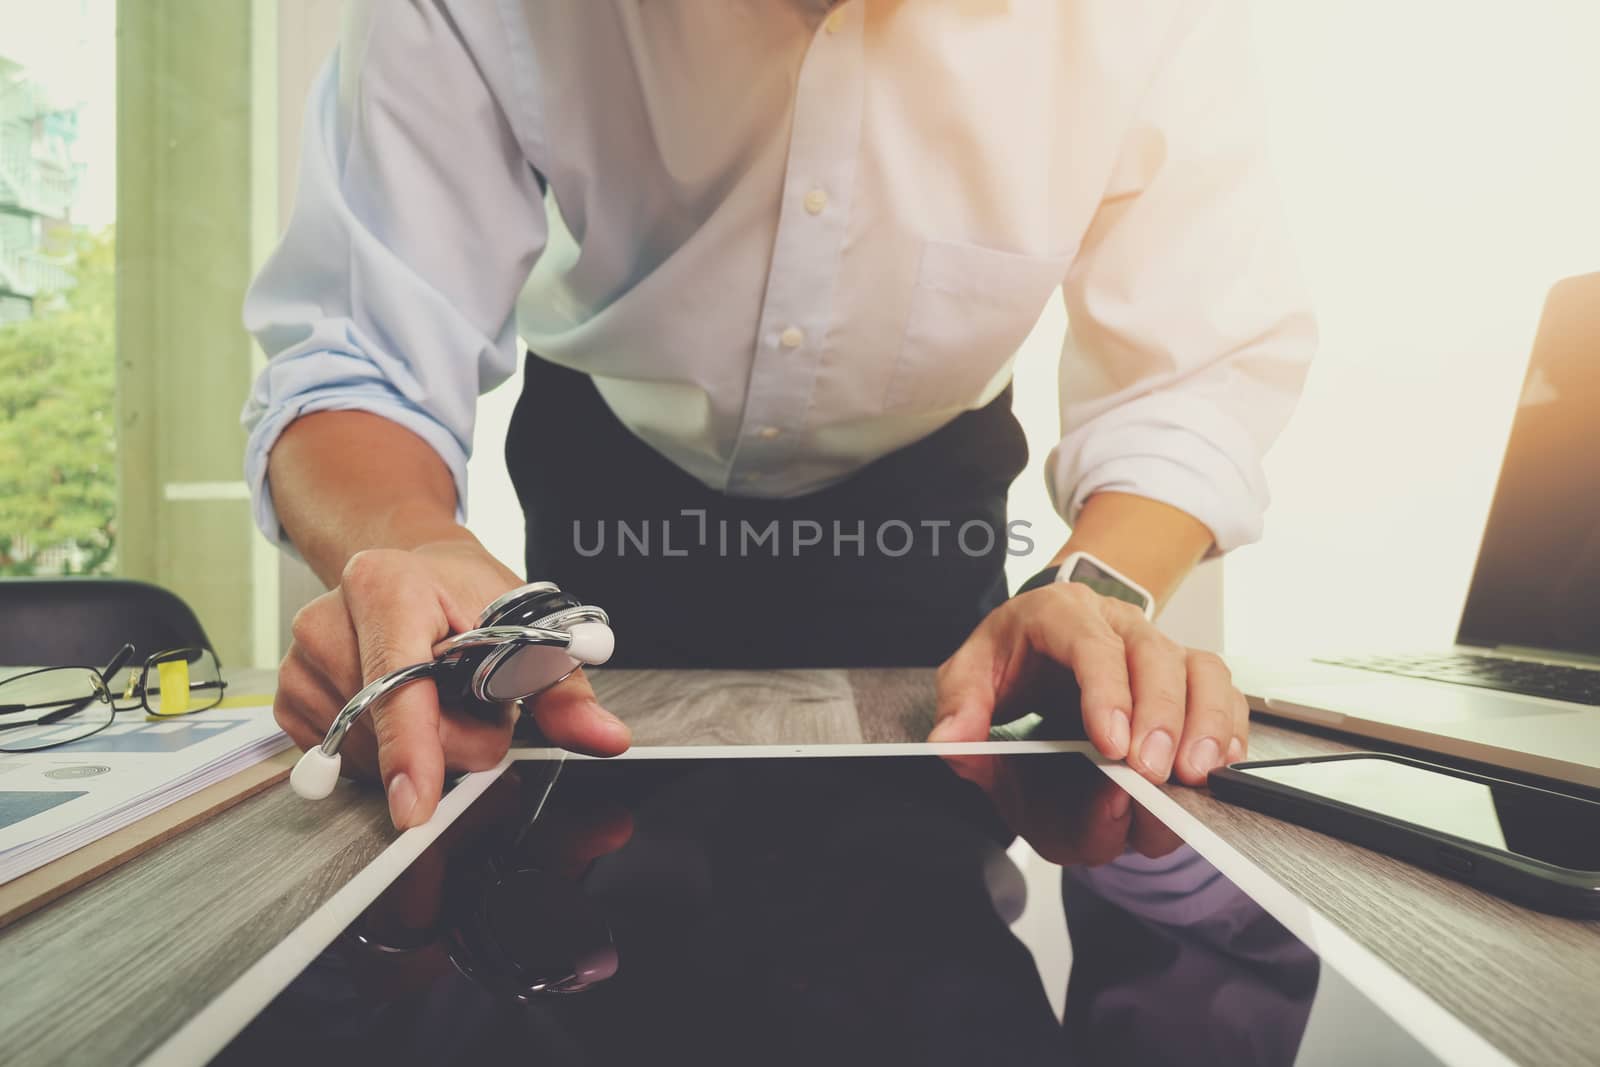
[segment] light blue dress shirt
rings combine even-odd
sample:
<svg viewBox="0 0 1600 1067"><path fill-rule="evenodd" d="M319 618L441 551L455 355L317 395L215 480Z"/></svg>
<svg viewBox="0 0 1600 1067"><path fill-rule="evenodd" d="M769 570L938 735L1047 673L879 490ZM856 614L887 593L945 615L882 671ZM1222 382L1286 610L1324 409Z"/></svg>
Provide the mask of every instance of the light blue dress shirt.
<svg viewBox="0 0 1600 1067"><path fill-rule="evenodd" d="M519 335L534 353L591 374L605 400L633 432L706 485L738 495L789 496L822 488L997 395L1044 303L1063 290L1071 323L1064 365L1095 364L1098 381L1062 381L1062 438L1046 468L1055 502L1069 521L1093 491L1130 491L1175 505L1209 525L1222 551L1256 538L1267 497L1260 461L1294 404L1316 337L1287 252L1263 155L1242 0L1019 0L997 4L904 0L704 0L373 0L350 7L344 39L315 84L306 114L296 206L280 245L249 292L244 319L270 358L246 405L247 473L262 530L281 538L267 482L267 455L282 429L303 413L352 408L387 416L427 440L453 472L463 501L477 396L516 372Z"/></svg>

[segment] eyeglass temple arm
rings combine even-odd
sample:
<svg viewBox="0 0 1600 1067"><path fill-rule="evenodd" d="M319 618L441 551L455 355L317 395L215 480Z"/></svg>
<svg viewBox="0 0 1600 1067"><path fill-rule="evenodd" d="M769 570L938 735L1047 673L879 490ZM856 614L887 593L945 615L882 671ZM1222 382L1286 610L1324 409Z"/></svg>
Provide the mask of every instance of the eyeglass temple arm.
<svg viewBox="0 0 1600 1067"><path fill-rule="evenodd" d="M135 647L130 643L124 643L107 664L101 671L102 678L108 687L112 677L128 663L135 653Z"/></svg>

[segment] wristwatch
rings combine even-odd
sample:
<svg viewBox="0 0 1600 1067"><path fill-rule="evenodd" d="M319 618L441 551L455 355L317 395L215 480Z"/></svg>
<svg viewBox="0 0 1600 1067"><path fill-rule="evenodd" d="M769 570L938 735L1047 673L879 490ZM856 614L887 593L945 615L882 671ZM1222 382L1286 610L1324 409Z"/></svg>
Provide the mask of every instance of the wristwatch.
<svg viewBox="0 0 1600 1067"><path fill-rule="evenodd" d="M1059 581L1085 584L1097 593L1132 604L1148 618L1153 618L1154 598L1141 586L1092 554L1080 551L1072 553L1058 566L1047 567L1031 578L1019 588L1018 595Z"/></svg>

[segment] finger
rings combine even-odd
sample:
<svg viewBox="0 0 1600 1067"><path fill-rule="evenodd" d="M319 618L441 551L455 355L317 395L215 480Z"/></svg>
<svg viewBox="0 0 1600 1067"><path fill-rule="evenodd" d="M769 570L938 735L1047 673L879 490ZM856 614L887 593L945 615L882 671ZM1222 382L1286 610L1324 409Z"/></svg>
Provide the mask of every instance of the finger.
<svg viewBox="0 0 1600 1067"><path fill-rule="evenodd" d="M293 644L281 667L274 702L274 716L279 725L302 750L321 745L328 725L344 703L344 697L330 685L309 661L304 649ZM364 720L358 722L347 734L340 748L342 772L349 777L376 776L376 745L369 726Z"/></svg>
<svg viewBox="0 0 1600 1067"><path fill-rule="evenodd" d="M1029 778L1030 790L1028 810L1052 824L1069 828L1066 832L1085 863L1097 865L1113 860L1125 850L1132 803L1131 795L1097 768L1083 761L1063 775L1058 768L1052 772L1041 764ZM1058 783L1053 800L1045 804L1036 803L1035 799L1048 794L1033 784L1046 775L1051 783Z"/></svg>
<svg viewBox="0 0 1600 1067"><path fill-rule="evenodd" d="M1230 764L1246 759L1248 752L1250 708L1244 694L1235 688L1232 701L1233 735L1226 749L1225 763Z"/></svg>
<svg viewBox="0 0 1600 1067"><path fill-rule="evenodd" d="M306 705L324 702L328 699L320 680L308 672L295 645L291 645L290 649L280 666L273 698L273 714L278 726L303 750L311 747L311 740L315 735L315 727L306 712Z"/></svg>
<svg viewBox="0 0 1600 1067"><path fill-rule="evenodd" d="M295 699L300 720L316 734L314 744L320 744L330 724L354 693L363 687L356 634L344 598L337 590L318 597L295 614L291 627L292 642L280 671L278 697ZM342 773L349 777L377 777L377 746L369 724L361 719L347 735L340 748Z"/></svg>
<svg viewBox="0 0 1600 1067"><path fill-rule="evenodd" d="M398 580L383 551L358 553L345 569L340 587L357 634L363 681L367 683L402 667L432 660L432 646L448 633L448 624L433 590L420 581ZM445 767L439 727L440 711L436 688L430 680L404 686L374 706L370 715L378 742L379 771L387 794L392 821L398 830L418 825L430 818L441 797Z"/></svg>
<svg viewBox="0 0 1600 1067"><path fill-rule="evenodd" d="M1074 672L1080 692L1081 713L1088 736L1101 754L1119 761L1129 755L1132 699L1126 645L1104 614L1099 596L1080 583L1058 583L1018 598L1037 597L1038 608L1027 611L1029 644Z"/></svg>
<svg viewBox="0 0 1600 1067"><path fill-rule="evenodd" d="M1183 844L1182 839L1173 831L1146 809L1135 804L1127 843L1142 856L1154 859L1167 855Z"/></svg>
<svg viewBox="0 0 1600 1067"><path fill-rule="evenodd" d="M1082 862L1089 866L1099 866L1114 860L1126 850L1133 817L1133 806L1130 795L1108 780L1110 788L1101 790L1088 810L1088 815L1078 846Z"/></svg>
<svg viewBox="0 0 1600 1067"><path fill-rule="evenodd" d="M275 711L281 703L285 715L295 720L296 728L291 730L283 716L278 721L300 748L307 749L322 744L329 724L345 702L343 696L332 688L323 678L291 650L291 655L280 669L279 687L275 699ZM369 719L363 718L352 725L343 738L339 750L341 775L352 778L376 778L378 773L377 745Z"/></svg>
<svg viewBox="0 0 1600 1067"><path fill-rule="evenodd" d="M298 705L280 690L274 699L273 712L276 723L298 748L304 751L320 743L323 737L300 714Z"/></svg>
<svg viewBox="0 0 1600 1067"><path fill-rule="evenodd" d="M494 767L509 749L516 717L513 704L508 703L497 706L494 718L481 718L475 715L443 714L440 719L440 741L448 768L457 771L479 771Z"/></svg>
<svg viewBox="0 0 1600 1067"><path fill-rule="evenodd" d="M345 777L357 779L375 779L378 772L377 745L368 722L362 721L357 723L347 732L340 746L341 774ZM275 703L275 718L279 725L297 746L303 751L320 745L324 741L325 732L316 713L306 711L303 705L291 704L285 705L281 712Z"/></svg>
<svg viewBox="0 0 1600 1067"><path fill-rule="evenodd" d="M991 795L995 792L997 784L998 761L995 757L984 755L959 755L945 753L939 757L957 776L975 785Z"/></svg>
<svg viewBox="0 0 1600 1067"><path fill-rule="evenodd" d="M1234 700L1236 692L1232 684L1231 673L1220 657L1208 652L1190 651L1187 656L1186 713L1176 766L1179 779L1189 785L1204 785L1210 771L1221 764L1234 733Z"/></svg>
<svg viewBox="0 0 1600 1067"><path fill-rule="evenodd" d="M552 862L558 872L573 878L579 878L596 859L621 849L630 839L634 830L634 821L631 813L619 804L576 817L573 825L562 829Z"/></svg>
<svg viewBox="0 0 1600 1067"><path fill-rule="evenodd" d="M293 705L308 726L325 730L344 703L344 698L317 669L300 646L294 644L280 667L275 700Z"/></svg>
<svg viewBox="0 0 1600 1067"><path fill-rule="evenodd" d="M1123 851L1130 801L1128 795L1087 760L1064 768L1033 761L991 756L952 758L951 763L985 761L989 766L970 780L986 779L989 796L1003 822L1045 859L1062 866L1086 863L1093 865L1110 861Z"/></svg>
<svg viewBox="0 0 1600 1067"><path fill-rule="evenodd" d="M304 665L318 677L336 697L335 713L364 685L358 639L354 624L344 600L341 596L337 601L338 610L326 612L316 621L314 635L302 644Z"/></svg>
<svg viewBox="0 0 1600 1067"><path fill-rule="evenodd" d="M379 745L370 720L364 718L352 726L345 735L339 747L341 769L346 776L367 781L380 780Z"/></svg>
<svg viewBox="0 0 1600 1067"><path fill-rule="evenodd" d="M572 751L599 756L617 755L626 750L631 742L631 732L627 725L600 705L584 673L580 670L556 686L539 695L533 702L532 713L541 731L552 744Z"/></svg>
<svg viewBox="0 0 1600 1067"><path fill-rule="evenodd" d="M1007 605L990 614L957 650L938 670L935 723L928 737L929 742L969 742L987 740L992 722L1001 672L1000 659L1007 644L1012 621L1012 605Z"/></svg>
<svg viewBox="0 0 1600 1067"><path fill-rule="evenodd" d="M1141 617L1123 636L1127 649L1134 708L1128 763L1153 782L1164 782L1170 776L1185 718L1187 673L1185 652Z"/></svg>

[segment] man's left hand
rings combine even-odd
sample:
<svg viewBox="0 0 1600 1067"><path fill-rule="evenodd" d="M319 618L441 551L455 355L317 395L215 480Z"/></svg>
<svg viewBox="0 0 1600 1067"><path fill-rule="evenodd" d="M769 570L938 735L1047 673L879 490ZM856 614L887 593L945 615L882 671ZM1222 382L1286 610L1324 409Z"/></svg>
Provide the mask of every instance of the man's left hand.
<svg viewBox="0 0 1600 1067"><path fill-rule="evenodd" d="M1081 692L1081 711L1088 738L1107 759L1123 759L1151 781L1163 782L1173 774L1189 785L1203 785L1212 768L1244 758L1248 736L1248 707L1223 661L1216 654L1184 648L1160 632L1136 607L1098 594L1081 584L1057 582L1012 598L991 613L938 672L937 720L928 740L939 742L982 741L1000 711L1053 663L1072 671Z"/></svg>

